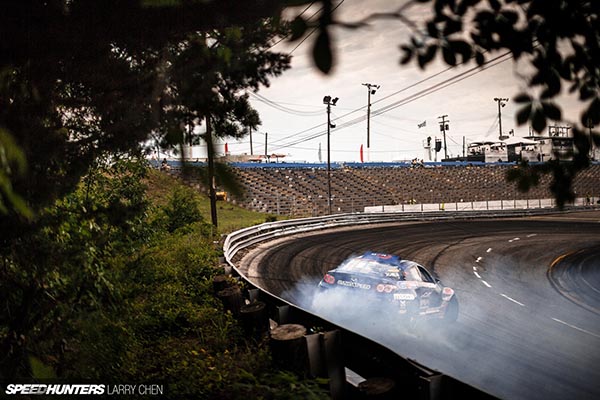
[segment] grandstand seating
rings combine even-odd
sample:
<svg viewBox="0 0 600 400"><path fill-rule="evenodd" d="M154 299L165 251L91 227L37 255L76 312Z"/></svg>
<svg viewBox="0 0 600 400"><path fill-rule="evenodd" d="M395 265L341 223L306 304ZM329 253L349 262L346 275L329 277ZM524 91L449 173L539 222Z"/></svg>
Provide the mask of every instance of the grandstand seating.
<svg viewBox="0 0 600 400"><path fill-rule="evenodd" d="M413 167L401 166L363 167L342 167L331 169L332 209L334 213L363 211L367 206L431 203L446 203L497 200L518 200L552 198L550 190L551 176L543 175L539 185L524 193L519 191L515 183L506 181L506 174L511 165L463 165L459 166ZM322 167L292 167L285 164L275 166L243 168L231 168L243 188L243 195L236 197L229 196L227 200L252 210L296 217L322 215L328 213L327 194L327 169ZM594 165L577 175L573 182L574 190L579 197L589 196L597 199L600 195L600 165ZM190 185L200 190L203 186L198 177L187 175L186 179Z"/></svg>

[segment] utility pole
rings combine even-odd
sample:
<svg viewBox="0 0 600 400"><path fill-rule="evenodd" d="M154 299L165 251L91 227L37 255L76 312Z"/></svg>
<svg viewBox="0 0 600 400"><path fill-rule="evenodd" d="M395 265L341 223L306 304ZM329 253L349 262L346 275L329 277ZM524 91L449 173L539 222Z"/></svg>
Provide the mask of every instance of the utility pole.
<svg viewBox="0 0 600 400"><path fill-rule="evenodd" d="M250 127L248 127L249 134L250 146L250 154L252 157L253 153L253 147L252 132L252 128Z"/></svg>
<svg viewBox="0 0 600 400"><path fill-rule="evenodd" d="M376 92L380 87L380 85L373 84L369 83L363 83L362 85L367 87L368 91L367 117L367 160L370 161L370 119L371 99L371 95L374 95Z"/></svg>
<svg viewBox="0 0 600 400"><path fill-rule="evenodd" d="M332 213L332 205L331 184L331 180L330 171L331 167L330 150L330 130L332 126L330 121L331 105L335 106L339 98L331 98L331 96L325 96L323 99L323 103L327 105L327 171L328 193L328 205L329 215L333 214Z"/></svg>
<svg viewBox="0 0 600 400"><path fill-rule="evenodd" d="M507 98L494 98L494 99L498 104L498 109L499 129L499 140L503 140L508 138L507 136L505 137L502 132L502 123L501 112L501 108L505 106L509 99Z"/></svg>
<svg viewBox="0 0 600 400"><path fill-rule="evenodd" d="M268 161L268 152L267 148L268 138L268 133L265 132L265 161Z"/></svg>
<svg viewBox="0 0 600 400"><path fill-rule="evenodd" d="M215 172L214 157L215 155L213 143L211 117L209 114L206 118L206 132L205 141L207 144L207 152L208 174L209 196L211 207L211 219L212 225L216 228L218 227L218 223L216 191L216 185Z"/></svg>
<svg viewBox="0 0 600 400"><path fill-rule="evenodd" d="M595 160L595 156L594 145L592 127L593 129L593 124L591 118L588 118L588 122L587 120L589 130L590 144L590 160L593 161Z"/></svg>
<svg viewBox="0 0 600 400"><path fill-rule="evenodd" d="M448 158L447 149L446 135L446 131L449 130L449 125L448 125L450 121L445 119L449 116L447 115L443 115L439 117L437 117L442 119L443 120L439 122L440 126L440 131L443 132L443 139L444 151L445 159L447 159Z"/></svg>

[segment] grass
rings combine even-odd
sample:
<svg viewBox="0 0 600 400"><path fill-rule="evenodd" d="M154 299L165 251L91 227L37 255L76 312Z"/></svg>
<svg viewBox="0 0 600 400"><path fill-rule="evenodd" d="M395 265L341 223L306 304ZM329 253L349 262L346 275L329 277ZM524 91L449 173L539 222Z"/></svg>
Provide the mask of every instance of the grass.
<svg viewBox="0 0 600 400"><path fill-rule="evenodd" d="M218 231L222 234L226 234L247 227L263 223L269 219L275 217L274 215L252 211L240 207L224 201L217 201L217 208ZM151 168L148 177L147 185L148 187L148 195L154 205L163 205L167 203L170 194L177 186L181 187L185 186L181 181L167 174ZM200 204L200 210L206 222L211 222L210 201L207 195L196 190L190 189L195 191ZM278 216L280 219L285 217Z"/></svg>

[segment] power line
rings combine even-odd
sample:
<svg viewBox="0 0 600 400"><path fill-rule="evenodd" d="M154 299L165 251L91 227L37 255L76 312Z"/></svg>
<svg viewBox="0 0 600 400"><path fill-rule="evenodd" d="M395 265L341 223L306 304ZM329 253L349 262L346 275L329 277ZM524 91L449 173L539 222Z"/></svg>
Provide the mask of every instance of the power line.
<svg viewBox="0 0 600 400"><path fill-rule="evenodd" d="M320 110L312 111L307 111L297 110L284 106L279 103L273 101L257 93L251 92L247 92L254 97L259 101L272 107L280 111L295 115L302 116L314 116L320 114L321 112Z"/></svg>
<svg viewBox="0 0 600 400"><path fill-rule="evenodd" d="M419 92L389 105L383 107L375 112L376 113L381 114L392 110L413 101L462 81L508 60L512 59L512 56L502 59L511 53L507 52L490 60L489 60L481 66L473 67L451 78L445 80Z"/></svg>
<svg viewBox="0 0 600 400"><path fill-rule="evenodd" d="M451 66L428 77L420 80L393 93L383 97L378 100L373 102L374 105L391 97L401 93L430 80L448 71L457 67L458 66ZM384 107L374 112L374 115L377 116L400 106L409 103L407 101L411 96L409 96L409 97ZM297 136L322 127L322 123L276 140L272 143L278 143L291 138L297 138ZM485 68L479 67L481 66L474 67L452 78L446 80L433 86L433 88L444 84L448 82L461 77L480 68L481 68L480 72L498 64L494 64ZM359 108L342 115L340 119L363 110L367 107L365 106ZM499 56L485 62L482 66L493 62L511 53L507 52ZM308 136L306 140L311 140L324 134L323 130L316 135ZM412 96L418 96L413 101L419 98L423 97L429 93L419 96L419 94L431 90L431 87ZM364 121L367 117L359 117L359 119L353 120L357 123ZM449 85L440 87L440 90ZM476 74L478 72L474 72L471 76ZM461 79L454 83L459 82L464 79Z"/></svg>
<svg viewBox="0 0 600 400"><path fill-rule="evenodd" d="M455 76L443 81L412 95L383 107L373 112L373 116L378 116L404 105L408 104L421 98L469 78L487 69L491 68L512 58L512 56L507 58L501 59L511 53L509 51L486 62L481 66L476 66ZM323 136L326 133L322 131L305 137L297 139L289 143L275 147L278 149L291 146ZM362 116L341 124L337 126L337 130L357 124L365 120L367 116ZM294 134L277 140L277 143L290 138L295 137L301 134L323 126L320 124L315 126ZM364 106L351 112L345 114L341 117L344 117L364 109ZM395 93L397 94L407 89L405 88ZM431 78L427 78L419 82L425 81ZM408 87L413 87L417 84L413 84Z"/></svg>
<svg viewBox="0 0 600 400"><path fill-rule="evenodd" d="M284 40L289 36L289 34L282 37L276 42L270 46L267 50L269 50ZM313 1L296 17L298 17L302 16L315 2ZM312 15L314 16L316 13ZM313 17L311 15L311 17L309 19Z"/></svg>
<svg viewBox="0 0 600 400"><path fill-rule="evenodd" d="M293 48L288 54L290 55L306 41L318 28L319 27L314 27L309 33L309 34L304 37L298 44L298 45ZM344 3L345 0L341 0L331 11L332 12L336 10L339 6ZM310 21L311 18L323 9L323 7L321 7L318 11L313 14L308 20Z"/></svg>

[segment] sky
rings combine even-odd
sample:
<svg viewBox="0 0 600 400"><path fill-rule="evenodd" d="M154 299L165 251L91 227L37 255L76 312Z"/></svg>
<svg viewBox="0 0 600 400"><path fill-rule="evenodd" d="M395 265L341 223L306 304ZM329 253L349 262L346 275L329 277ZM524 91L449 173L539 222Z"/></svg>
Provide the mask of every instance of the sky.
<svg viewBox="0 0 600 400"><path fill-rule="evenodd" d="M285 154L285 161L327 162L327 114L323 96L339 97L337 105L331 107L331 121L337 126L330 131L331 161L360 161L360 149L362 144L364 161L392 161L418 159L429 160L423 145L428 137L442 139L439 122L444 114L449 126L446 136L448 156L462 155L464 144L483 139L498 139L499 134L497 97L510 99L501 110L503 133L514 129L515 136L528 136L529 126L517 126L514 118L519 107L510 100L527 87L519 76L527 73L522 62L516 63L508 55L482 69L476 68L475 63L450 69L439 58L422 71L415 62L400 66L401 46L410 40L411 30L397 19L378 19L359 29L335 27L333 31L336 64L329 76L319 72L313 64L311 53L315 35L310 36L302 43L284 40L270 50L292 53L292 68L272 80L269 88L264 87L249 100L259 113L263 124L252 134L253 154L265 154L265 138L268 154ZM336 11L336 18L348 22L362 20L373 13L397 11L407 0L344 0ZM363 83L381 85L371 97L370 146L367 150L367 88ZM416 4L405 14L414 22L427 18L429 5ZM250 154L250 142L248 138L238 142L229 141L228 149L231 154ZM566 98L562 103L565 119L576 120L579 110L572 98ZM317 3L303 13L304 17L317 16ZM291 17L299 14L303 9L289 10ZM444 149L436 157L441 161ZM502 54L490 54L491 59Z"/></svg>

